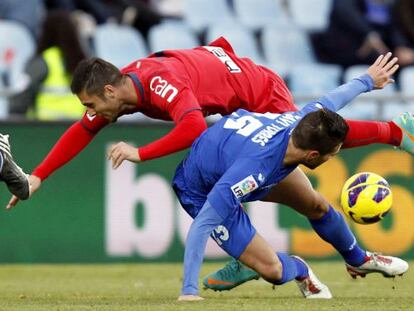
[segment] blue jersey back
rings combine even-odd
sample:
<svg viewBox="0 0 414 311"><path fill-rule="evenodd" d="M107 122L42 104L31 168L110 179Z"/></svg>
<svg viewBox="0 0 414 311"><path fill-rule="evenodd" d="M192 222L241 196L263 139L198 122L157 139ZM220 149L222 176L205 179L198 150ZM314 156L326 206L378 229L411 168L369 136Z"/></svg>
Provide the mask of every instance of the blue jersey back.
<svg viewBox="0 0 414 311"><path fill-rule="evenodd" d="M284 157L291 128L297 122L298 118L294 113L290 113L281 115L275 114L263 114L253 113L240 109L230 115L224 117L218 122L207 130L193 145L192 153L196 155L198 164L206 179L209 179L213 183L218 180L224 172L238 160L245 158L255 159L258 164L264 161L271 160L274 166L278 166Z"/></svg>
<svg viewBox="0 0 414 311"><path fill-rule="evenodd" d="M215 201L222 206L233 207L245 201L251 201L260 199L270 190L271 186L277 183L287 176L297 166L284 166L283 162L291 133L299 120L307 113L322 108L321 104L311 103L300 111L281 114L273 114L269 113L263 114L253 113L240 109L230 115L224 117L214 125L204 132L193 144L191 151L183 163L187 186L196 194L208 194L209 201L214 206Z"/></svg>

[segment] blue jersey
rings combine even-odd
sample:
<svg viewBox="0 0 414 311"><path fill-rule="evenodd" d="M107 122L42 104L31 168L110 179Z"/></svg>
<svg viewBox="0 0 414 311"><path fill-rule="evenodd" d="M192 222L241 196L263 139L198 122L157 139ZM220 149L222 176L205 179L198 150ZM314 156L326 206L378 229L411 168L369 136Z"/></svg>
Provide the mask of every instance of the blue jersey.
<svg viewBox="0 0 414 311"><path fill-rule="evenodd" d="M253 113L240 109L230 115L224 117L200 136L194 143L191 151L183 165L185 175L188 188L200 195L206 195L210 203L218 209L224 211L222 216L228 215L229 211L239 206L241 202L254 201L262 198L270 191L271 187L283 179L295 169L297 165L285 166L283 162L291 133L299 120L309 112L323 108L322 104L314 102L309 104L299 111L280 114L273 114L269 113L263 114Z"/></svg>
<svg viewBox="0 0 414 311"><path fill-rule="evenodd" d="M223 118L199 137L194 143L188 156L177 168L173 181L173 187L182 206L194 219L188 234L184 258L184 274L182 294L198 295L198 276L207 239L210 234L223 249L236 258L241 255L254 236L256 232L239 203L263 198L273 186L282 180L298 166L294 165L287 166L283 163L291 134L300 119L309 113L318 109L325 108L336 111L343 107L359 94L373 89L373 79L366 75L353 80L329 93L317 102L312 102L299 111L280 115L251 113L244 110L238 110L232 114Z"/></svg>

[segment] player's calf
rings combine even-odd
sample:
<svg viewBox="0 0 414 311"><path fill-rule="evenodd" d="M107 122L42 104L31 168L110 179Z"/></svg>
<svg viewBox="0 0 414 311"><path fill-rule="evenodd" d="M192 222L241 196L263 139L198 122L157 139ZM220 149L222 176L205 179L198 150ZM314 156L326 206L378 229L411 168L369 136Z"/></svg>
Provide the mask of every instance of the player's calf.
<svg viewBox="0 0 414 311"><path fill-rule="evenodd" d="M0 134L0 180L5 182L10 192L17 197L22 200L28 199L30 194L28 177L22 170L14 161L11 152L11 150L7 135Z"/></svg>

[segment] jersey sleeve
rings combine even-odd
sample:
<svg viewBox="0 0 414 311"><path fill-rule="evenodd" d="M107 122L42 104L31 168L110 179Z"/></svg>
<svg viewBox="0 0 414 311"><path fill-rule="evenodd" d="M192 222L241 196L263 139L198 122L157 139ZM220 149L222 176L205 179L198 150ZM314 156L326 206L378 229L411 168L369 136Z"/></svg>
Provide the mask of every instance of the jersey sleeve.
<svg viewBox="0 0 414 311"><path fill-rule="evenodd" d="M348 82L327 93L316 102L312 102L305 106L302 110L302 115L318 109L325 108L335 112L341 109L362 93L372 91L374 88L374 82L371 76L367 74L365 74Z"/></svg>
<svg viewBox="0 0 414 311"><path fill-rule="evenodd" d="M138 149L140 159L143 161L161 157L190 147L191 145L196 139L207 127L206 121L200 111L194 110L184 114L174 129L166 135L155 141Z"/></svg>
<svg viewBox="0 0 414 311"><path fill-rule="evenodd" d="M193 110L201 110L199 103L189 86L189 84L183 79L174 77L173 73L167 72L163 72L159 73L155 73L154 76L149 78L150 100L151 104L163 111L167 112L175 123L179 122L185 114Z"/></svg>
<svg viewBox="0 0 414 311"><path fill-rule="evenodd" d="M239 207L241 202L249 201L249 197L253 196L256 191L258 191L261 186L263 186L266 180L264 169L253 159L239 159L233 164L217 182L209 193L207 198L210 203L217 211L223 219L226 219L235 209Z"/></svg>
<svg viewBox="0 0 414 311"><path fill-rule="evenodd" d="M92 133L96 133L98 132L109 123L109 121L102 117L96 116L91 116L87 113L85 113L83 117L80 121L80 123L86 131L88 131Z"/></svg>
<svg viewBox="0 0 414 311"><path fill-rule="evenodd" d="M49 175L71 160L87 146L99 130L108 123L105 119L97 117L90 117L86 113L82 120L77 122L67 129L45 158L34 170L32 174L38 177L42 180L46 179Z"/></svg>

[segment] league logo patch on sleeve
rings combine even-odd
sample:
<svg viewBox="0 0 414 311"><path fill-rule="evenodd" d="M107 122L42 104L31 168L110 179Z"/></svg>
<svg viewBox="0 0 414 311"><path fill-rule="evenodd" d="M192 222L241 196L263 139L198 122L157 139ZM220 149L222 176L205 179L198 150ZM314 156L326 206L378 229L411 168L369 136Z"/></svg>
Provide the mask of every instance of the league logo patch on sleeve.
<svg viewBox="0 0 414 311"><path fill-rule="evenodd" d="M241 181L231 187L232 191L237 198L240 198L258 188L258 184L252 174Z"/></svg>

